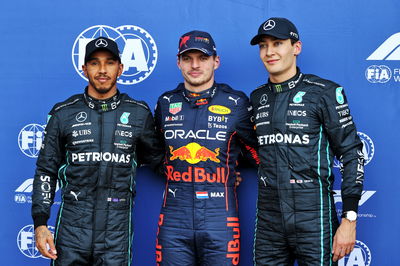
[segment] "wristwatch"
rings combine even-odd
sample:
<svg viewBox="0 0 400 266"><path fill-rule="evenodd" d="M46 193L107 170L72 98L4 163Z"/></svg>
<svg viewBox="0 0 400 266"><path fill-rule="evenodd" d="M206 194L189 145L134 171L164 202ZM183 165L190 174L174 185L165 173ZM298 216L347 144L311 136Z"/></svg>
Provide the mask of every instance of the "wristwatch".
<svg viewBox="0 0 400 266"><path fill-rule="evenodd" d="M341 216L341 218L344 218L350 221L351 222L353 222L357 220L357 213L354 211L345 211L347 212L343 212Z"/></svg>

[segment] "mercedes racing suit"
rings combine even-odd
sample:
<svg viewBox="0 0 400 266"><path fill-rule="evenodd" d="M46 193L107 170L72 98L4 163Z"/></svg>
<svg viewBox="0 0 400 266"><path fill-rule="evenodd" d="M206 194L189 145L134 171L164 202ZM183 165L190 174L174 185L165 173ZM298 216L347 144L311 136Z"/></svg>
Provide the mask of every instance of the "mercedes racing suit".
<svg viewBox="0 0 400 266"><path fill-rule="evenodd" d="M334 203L332 188L334 177L332 170L334 155L343 163L342 186L343 211L353 210L357 211L363 184L363 159L362 146L350 113L348 103L342 87L332 82L313 75L303 74L297 69L296 76L281 84L268 83L256 89L251 95L259 147L260 164L259 169L258 202L255 241L255 265L292 265L296 258L299 265L330 265L332 258L332 243L338 224L338 220Z"/></svg>
<svg viewBox="0 0 400 266"><path fill-rule="evenodd" d="M136 166L141 163L149 163L162 159L163 153L159 148L152 115L146 103L132 100L128 95L118 93L107 101L100 101L90 98L86 90L85 94L74 95L64 102L55 105L50 113L43 144L37 163L37 168L34 179L32 213L35 226L46 225L50 215L50 208L53 203L57 179L60 185L62 201L58 214L54 238L58 259L53 261L53 265L131 265L133 228L132 224L133 220L131 211L134 203Z"/></svg>
<svg viewBox="0 0 400 266"><path fill-rule="evenodd" d="M248 98L244 93L232 89L227 85L215 83L210 89L200 94L191 93L181 84L174 90L165 93L159 97L155 114L156 126L165 139L166 155L164 169L166 177L166 185L163 202L159 219L159 227L156 248L156 257L158 265L235 265L239 264L240 236L238 209L235 182L235 166L241 148L251 155L255 162L258 158L254 148L257 144L254 128L250 120L251 108Z"/></svg>

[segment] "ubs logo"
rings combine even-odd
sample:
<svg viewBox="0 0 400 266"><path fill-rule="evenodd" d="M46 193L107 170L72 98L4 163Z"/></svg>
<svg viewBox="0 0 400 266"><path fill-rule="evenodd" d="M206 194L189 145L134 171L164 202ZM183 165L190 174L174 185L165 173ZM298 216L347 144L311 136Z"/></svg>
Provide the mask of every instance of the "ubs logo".
<svg viewBox="0 0 400 266"><path fill-rule="evenodd" d="M72 47L72 60L74 67L77 72L83 79L87 80L83 73L82 66L84 64L85 48L87 43L98 37L105 36L115 41L122 52L121 56L121 60L124 65L124 69L122 75L117 79L117 83L121 84L130 85L138 83L146 79L153 71L157 63L158 53L156 43L150 34L145 30L137 26L131 25L125 25L117 27L113 27L105 25L98 25L87 28L79 34ZM96 43L97 46L108 45L105 43Z"/></svg>

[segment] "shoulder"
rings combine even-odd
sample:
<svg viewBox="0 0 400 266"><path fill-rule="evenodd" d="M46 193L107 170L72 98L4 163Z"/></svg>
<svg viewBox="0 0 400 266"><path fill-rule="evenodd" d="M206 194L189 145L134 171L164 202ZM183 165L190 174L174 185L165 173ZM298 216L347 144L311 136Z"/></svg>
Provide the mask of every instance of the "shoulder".
<svg viewBox="0 0 400 266"><path fill-rule="evenodd" d="M251 92L250 97L251 98L253 99L255 97L259 97L263 94L265 94L268 90L269 92L269 88L267 83L266 83L264 84L263 84L259 86Z"/></svg>
<svg viewBox="0 0 400 266"><path fill-rule="evenodd" d="M178 95L180 96L182 92L184 87L183 88L183 83L179 83L176 89L166 91L159 96L157 101L163 103L161 102L165 101L169 104L172 99L177 96L174 95Z"/></svg>
<svg viewBox="0 0 400 266"><path fill-rule="evenodd" d="M132 98L128 95L124 93L122 94L121 95L121 102L124 104L128 105L132 105L133 107L137 107L143 109L147 111L150 111L150 109L148 105L145 101L137 100L136 100Z"/></svg>
<svg viewBox="0 0 400 266"><path fill-rule="evenodd" d="M62 102L56 103L48 114L53 115L58 112L62 110L65 110L72 106L76 105L78 103L83 101L83 94L77 94L70 97L66 100Z"/></svg>
<svg viewBox="0 0 400 266"><path fill-rule="evenodd" d="M340 85L330 80L328 80L312 74L305 74L304 79L303 77L303 82L308 85L318 87L323 90L340 87Z"/></svg>
<svg viewBox="0 0 400 266"><path fill-rule="evenodd" d="M236 96L240 97L247 98L247 96L243 91L237 90L234 89L227 84L221 83L217 83L217 85L218 89L222 91L223 93L230 94L232 96Z"/></svg>

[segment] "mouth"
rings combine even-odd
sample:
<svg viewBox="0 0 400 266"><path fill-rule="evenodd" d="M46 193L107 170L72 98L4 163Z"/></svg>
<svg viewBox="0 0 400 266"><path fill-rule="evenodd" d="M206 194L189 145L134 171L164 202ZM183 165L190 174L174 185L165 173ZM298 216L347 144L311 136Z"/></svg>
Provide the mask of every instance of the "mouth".
<svg viewBox="0 0 400 266"><path fill-rule="evenodd" d="M266 63L272 65L276 64L279 60L280 59L269 59L271 60L267 60Z"/></svg>
<svg viewBox="0 0 400 266"><path fill-rule="evenodd" d="M109 77L101 76L100 77L96 77L96 81L97 79L100 83L104 83L108 81L109 80L111 79Z"/></svg>
<svg viewBox="0 0 400 266"><path fill-rule="evenodd" d="M200 77L198 76L202 75L202 72L194 71L192 71L188 73L189 75L195 78Z"/></svg>

